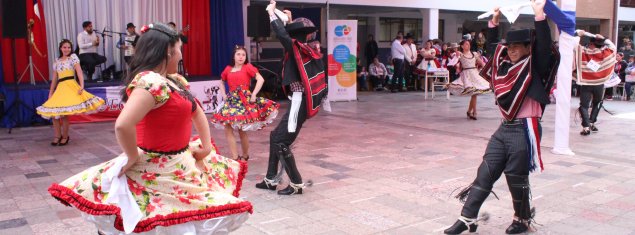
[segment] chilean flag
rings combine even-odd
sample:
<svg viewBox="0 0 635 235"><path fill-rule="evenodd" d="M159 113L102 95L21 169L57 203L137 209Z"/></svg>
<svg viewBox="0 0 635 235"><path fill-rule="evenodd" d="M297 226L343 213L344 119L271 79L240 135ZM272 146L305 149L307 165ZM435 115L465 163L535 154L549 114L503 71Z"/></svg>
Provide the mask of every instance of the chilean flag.
<svg viewBox="0 0 635 235"><path fill-rule="evenodd" d="M554 146L551 153L563 155L574 155L569 145L569 140L571 107L571 78L574 56L574 49L579 45L579 37L577 37L575 32L576 22L576 0L562 0L560 9L552 0L547 0L544 9L546 16L555 23L560 31L560 35L558 40L561 59L558 70L556 84L557 88L554 92L556 103Z"/></svg>
<svg viewBox="0 0 635 235"><path fill-rule="evenodd" d="M33 0L33 5L34 13L37 17L38 19L42 18L40 16L39 5L37 0Z"/></svg>

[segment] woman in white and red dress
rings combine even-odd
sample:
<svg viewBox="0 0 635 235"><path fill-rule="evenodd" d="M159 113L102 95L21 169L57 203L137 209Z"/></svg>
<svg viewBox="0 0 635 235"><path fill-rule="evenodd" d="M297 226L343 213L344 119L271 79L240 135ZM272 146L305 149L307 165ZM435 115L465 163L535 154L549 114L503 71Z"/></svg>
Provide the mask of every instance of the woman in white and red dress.
<svg viewBox="0 0 635 235"><path fill-rule="evenodd" d="M221 88L221 93L225 102L219 111L210 120L217 128L225 130L225 134L228 141L233 160L249 160L249 143L248 136L246 131L256 131L273 122L278 112L279 105L273 101L257 96L264 82L263 78L255 67L249 63L246 49L241 46L237 46L234 51L231 63L224 70L221 74L222 83ZM239 156L233 131L238 130L242 149L242 155ZM252 78L256 78L257 82L253 92L249 90ZM224 83L227 83L230 91L229 96L226 95Z"/></svg>
<svg viewBox="0 0 635 235"><path fill-rule="evenodd" d="M477 102L477 95L488 93L491 91L489 82L479 75L479 67L483 67L485 64L482 60L480 54L470 51L470 40L463 40L460 44L460 49L459 64L456 65L457 69L460 73L460 77L446 86L453 95L471 96L468 108L467 115L468 119L477 120L477 114L476 110Z"/></svg>
<svg viewBox="0 0 635 235"><path fill-rule="evenodd" d="M64 204L78 208L86 220L95 224L101 234L120 234L133 232L147 234L206 234L225 233L236 229L245 222L252 210L252 204L237 197L246 171L246 164L223 157L217 154L211 139L207 118L188 90L184 81L167 77L168 71L175 71L181 56L181 43L177 33L163 23L145 25L136 48L136 52L130 64L131 72L126 82L123 99L126 103L115 124L116 137L125 154L114 159L92 167L50 187L49 193ZM200 136L200 140L190 142L192 123Z"/></svg>

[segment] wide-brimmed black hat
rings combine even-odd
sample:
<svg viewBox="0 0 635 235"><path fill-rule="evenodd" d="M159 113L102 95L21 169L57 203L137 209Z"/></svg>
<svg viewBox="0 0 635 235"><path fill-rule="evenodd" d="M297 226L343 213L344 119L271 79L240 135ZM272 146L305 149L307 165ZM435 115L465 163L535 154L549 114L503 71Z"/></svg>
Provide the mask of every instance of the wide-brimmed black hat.
<svg viewBox="0 0 635 235"><path fill-rule="evenodd" d="M533 31L530 29L522 29L520 30L512 30L507 32L506 40L505 44L518 43L527 43L531 42L532 35Z"/></svg>
<svg viewBox="0 0 635 235"><path fill-rule="evenodd" d="M292 35L305 34L309 34L315 32L317 29L313 23L313 22L306 18L304 18L300 17L295 19L285 27L285 28L288 33Z"/></svg>

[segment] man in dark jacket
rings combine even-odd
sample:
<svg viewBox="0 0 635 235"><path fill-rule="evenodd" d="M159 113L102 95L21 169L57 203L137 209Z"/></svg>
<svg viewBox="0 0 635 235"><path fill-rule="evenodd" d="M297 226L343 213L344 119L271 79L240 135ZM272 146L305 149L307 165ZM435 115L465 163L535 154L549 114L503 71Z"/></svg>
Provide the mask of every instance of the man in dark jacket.
<svg viewBox="0 0 635 235"><path fill-rule="evenodd" d="M530 206L530 188L528 176L530 172L537 169L542 170L542 162L540 158L540 147L541 127L539 121L543 113L545 106L549 102L548 95L554 80L559 61L559 55L552 44L549 26L545 18L543 2L531 1L535 14L535 29L508 31L505 44L498 43L495 48L487 49L493 54L481 73L483 77L489 80L494 91L496 101L503 118L500 126L490 139L481 164L478 169L476 178L471 185L459 193L458 198L465 202L459 219L449 228L443 231L447 234L458 234L469 229L471 233L476 230L478 220L477 216L481 206L492 191L493 185L504 172L513 203L514 215L513 223L505 231L509 234L516 234L528 231L533 217L533 210ZM499 43L498 30L500 10L496 7L493 18L489 23L488 42Z"/></svg>
<svg viewBox="0 0 635 235"><path fill-rule="evenodd" d="M282 172L278 173L278 161L282 164L290 180L289 184L285 189L278 191L278 195L285 195L302 194L305 186L296 165L295 159L290 147L297 137L305 120L317 114L322 101L326 98L327 88L322 57L318 43L307 43L313 40L317 29L311 21L305 18L296 18L286 26L274 13L276 2L272 0L267 8L269 14L272 27L285 50L285 55L283 61L282 85L287 88L286 91L290 91L291 101L290 108L270 135L270 149L267 174L263 181L255 185L257 188L275 190L280 180Z"/></svg>
<svg viewBox="0 0 635 235"><path fill-rule="evenodd" d="M374 58L377 57L378 53L378 45L374 38L373 34L369 34L368 36L368 40L366 44L365 49L366 62L367 68L369 67L371 63L373 63Z"/></svg>

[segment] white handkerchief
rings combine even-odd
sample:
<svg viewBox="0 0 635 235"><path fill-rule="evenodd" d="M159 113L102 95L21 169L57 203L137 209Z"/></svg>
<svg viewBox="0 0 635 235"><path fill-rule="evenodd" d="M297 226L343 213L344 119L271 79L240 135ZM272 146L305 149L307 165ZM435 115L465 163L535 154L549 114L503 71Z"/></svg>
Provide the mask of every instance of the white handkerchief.
<svg viewBox="0 0 635 235"><path fill-rule="evenodd" d="M120 212L123 221L125 234L129 234L132 233L137 224L141 219L143 215L130 190L127 183L127 179L125 174L120 177L117 177L121 170L127 163L128 159L125 154L122 154L114 159L114 165L105 172L103 174L101 181L103 192L108 192L108 196L104 203L114 203L120 208Z"/></svg>
<svg viewBox="0 0 635 235"><path fill-rule="evenodd" d="M274 9L274 14L286 25L288 23L289 19L287 15L283 12L277 9ZM267 13L273 5L269 4L266 9Z"/></svg>
<svg viewBox="0 0 635 235"><path fill-rule="evenodd" d="M529 3L519 4L518 5L502 7L499 9L502 14L506 17L511 24L513 24L520 14L520 10L525 7L531 6L531 5L530 1ZM489 11L487 12L482 14L477 17L477 19L483 19L488 17L494 14L494 12L493 11Z"/></svg>

